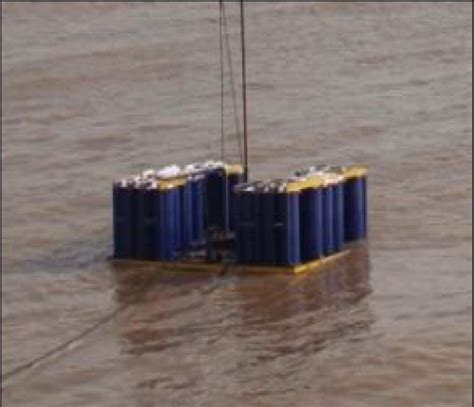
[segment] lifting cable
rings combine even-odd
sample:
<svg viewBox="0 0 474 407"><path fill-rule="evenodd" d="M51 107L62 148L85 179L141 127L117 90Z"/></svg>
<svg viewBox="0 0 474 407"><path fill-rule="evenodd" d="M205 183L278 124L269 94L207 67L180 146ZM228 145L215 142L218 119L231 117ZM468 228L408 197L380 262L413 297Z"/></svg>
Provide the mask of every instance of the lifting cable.
<svg viewBox="0 0 474 407"><path fill-rule="evenodd" d="M142 302L134 298L129 301L123 302L120 306L100 318L94 323L70 338L28 361L21 364L4 373L2 372L1 378L2 382L2 391L10 386L8 381L16 377L22 373L29 371L48 361L53 358L58 356L62 353L73 350L82 341L88 338L92 334L100 329L130 308ZM219 287L221 281L217 280L209 289L205 290L199 289L203 295L208 294ZM147 283L135 288L145 291L152 288L155 284L151 285ZM229 266L224 265L218 276L223 276L228 270Z"/></svg>
<svg viewBox="0 0 474 407"><path fill-rule="evenodd" d="M230 37L225 5L225 1L219 0L220 12L219 24L220 46L221 76L221 152L223 159L225 154L224 150L225 146L224 137L225 139L224 130L224 90L225 92L224 83L224 54L227 54L227 63L229 67L229 72L231 87L231 93L233 101L233 110L235 121L235 125L237 136L239 157L242 164L243 161L242 133L240 123L237 106L237 102L236 87L234 77L232 53L229 36ZM225 36L225 43L222 37ZM224 50L224 43L226 48Z"/></svg>
<svg viewBox="0 0 474 407"><path fill-rule="evenodd" d="M224 122L224 60L223 35L223 0L219 0L219 51L220 73L220 121L221 143L221 161L225 161L225 145Z"/></svg>

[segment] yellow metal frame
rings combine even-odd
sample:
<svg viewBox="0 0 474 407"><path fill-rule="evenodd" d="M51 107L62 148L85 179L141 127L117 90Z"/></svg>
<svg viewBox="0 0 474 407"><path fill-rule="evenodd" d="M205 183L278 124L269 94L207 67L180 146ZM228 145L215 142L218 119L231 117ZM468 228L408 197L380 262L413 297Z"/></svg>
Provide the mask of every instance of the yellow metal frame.
<svg viewBox="0 0 474 407"><path fill-rule="evenodd" d="M350 179L359 178L366 176L368 172L367 168L362 166L353 166L345 169L339 174L338 172L328 173L324 175L309 175L301 179L293 180L289 180L283 193L297 193L309 188L319 188L338 183L339 182L338 177L342 177L346 180Z"/></svg>
<svg viewBox="0 0 474 407"><path fill-rule="evenodd" d="M264 274L275 273L298 274L317 271L323 266L343 257L349 253L349 250L345 250L324 258L293 266L272 266L250 265L243 265L231 263L221 263L209 262L199 259L184 261L169 261L165 262L159 261L150 261L119 259L112 259L113 262L119 264L126 264L149 265L154 267L158 270L169 271L198 272L220 273L224 270L237 273L258 273Z"/></svg>
<svg viewBox="0 0 474 407"><path fill-rule="evenodd" d="M228 175L239 174L243 174L244 170L243 171L243 166L240 164L225 164L225 170Z"/></svg>
<svg viewBox="0 0 474 407"><path fill-rule="evenodd" d="M314 188L323 187L326 182L324 178L319 176L310 176L301 180L294 181L290 181L287 186L285 192L291 193L292 192L299 192L305 189L310 188Z"/></svg>
<svg viewBox="0 0 474 407"><path fill-rule="evenodd" d="M187 181L187 177L180 177L182 176L174 178L166 179L160 179L157 184L157 190L165 190L172 189L176 187L184 185Z"/></svg>
<svg viewBox="0 0 474 407"><path fill-rule="evenodd" d="M178 175L178 176L165 179L159 179L157 183L157 190L167 190L184 185L187 181L189 175ZM239 174L243 174L243 166L239 164L225 164L224 169L227 175Z"/></svg>
<svg viewBox="0 0 474 407"><path fill-rule="evenodd" d="M359 178L366 176L368 172L367 168L363 166L354 166L344 169L346 170L342 173L345 179Z"/></svg>

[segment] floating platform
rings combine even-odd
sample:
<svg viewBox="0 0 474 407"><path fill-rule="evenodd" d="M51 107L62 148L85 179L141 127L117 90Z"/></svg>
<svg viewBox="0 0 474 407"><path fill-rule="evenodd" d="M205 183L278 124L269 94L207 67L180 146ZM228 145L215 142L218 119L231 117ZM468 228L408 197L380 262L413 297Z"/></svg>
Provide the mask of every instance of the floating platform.
<svg viewBox="0 0 474 407"><path fill-rule="evenodd" d="M208 161L202 164L191 164L182 168L175 165L156 170L149 169L134 177L113 182L114 262L133 265L152 265L152 269L175 271L258 273L262 274L275 273L297 274L315 270L347 253L348 245L367 238L367 169L361 166L341 167L318 165L301 170L286 178L243 183L243 167L239 164L232 165L216 161Z"/></svg>
<svg viewBox="0 0 474 407"><path fill-rule="evenodd" d="M299 264L292 266L278 266L248 265L238 264L234 262L211 262L201 257L186 260L168 261L146 261L130 259L122 259L110 258L111 263L119 265L145 265L154 267L158 272L159 270L166 271L199 272L206 272L219 274L224 272L268 274L274 273L297 274L308 272L315 272L319 270L324 266L343 258L350 253L350 249L342 251L320 259Z"/></svg>

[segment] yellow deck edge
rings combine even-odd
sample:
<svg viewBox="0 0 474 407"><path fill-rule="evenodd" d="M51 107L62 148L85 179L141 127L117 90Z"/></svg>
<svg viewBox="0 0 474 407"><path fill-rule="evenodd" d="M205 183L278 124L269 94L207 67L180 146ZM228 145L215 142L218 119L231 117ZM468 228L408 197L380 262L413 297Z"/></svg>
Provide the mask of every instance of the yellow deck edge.
<svg viewBox="0 0 474 407"><path fill-rule="evenodd" d="M360 178L366 176L368 172L368 168L360 165L361 166L355 166L349 167L345 170L343 174L346 180L347 179Z"/></svg>
<svg viewBox="0 0 474 407"><path fill-rule="evenodd" d="M240 164L225 164L225 170L228 175L241 174L245 173L244 172L244 169L242 165Z"/></svg>
<svg viewBox="0 0 474 407"><path fill-rule="evenodd" d="M187 177L181 176L177 177L168 179L161 179L158 181L157 188L159 190L166 190L181 186L187 183L186 178Z"/></svg>
<svg viewBox="0 0 474 407"><path fill-rule="evenodd" d="M289 182L286 188L286 192L290 193L293 192L299 192L305 189L312 188L316 188L323 187L326 181L323 177L319 176L309 176L309 177L299 180Z"/></svg>
<svg viewBox="0 0 474 407"><path fill-rule="evenodd" d="M162 262L160 261L149 261L122 259L111 259L112 262L119 264L133 264L154 266L158 269L174 271L199 272L208 272L219 273L224 270L237 273L277 273L298 274L311 271L315 271L321 267L348 254L350 250L345 250L324 258L293 266L272 266L250 265L243 265L231 263L214 263L198 260Z"/></svg>

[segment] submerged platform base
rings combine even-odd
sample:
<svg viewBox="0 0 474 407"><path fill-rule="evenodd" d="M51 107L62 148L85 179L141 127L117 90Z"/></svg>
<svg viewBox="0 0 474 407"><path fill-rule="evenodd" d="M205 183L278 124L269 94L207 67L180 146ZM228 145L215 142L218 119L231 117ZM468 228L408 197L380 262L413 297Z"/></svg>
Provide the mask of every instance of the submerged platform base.
<svg viewBox="0 0 474 407"><path fill-rule="evenodd" d="M171 261L167 262L157 261L148 261L111 258L111 262L119 264L140 265L149 265L154 267L158 270L171 271L200 272L222 273L224 272L247 273L282 273L295 274L316 271L325 265L343 257L349 253L351 249L348 249L320 259L292 266L275 266L253 265L244 265L231 262L210 262L202 258L195 258L187 260Z"/></svg>

